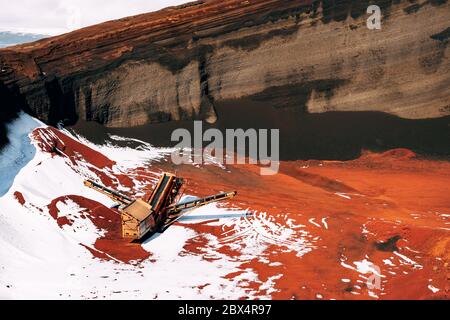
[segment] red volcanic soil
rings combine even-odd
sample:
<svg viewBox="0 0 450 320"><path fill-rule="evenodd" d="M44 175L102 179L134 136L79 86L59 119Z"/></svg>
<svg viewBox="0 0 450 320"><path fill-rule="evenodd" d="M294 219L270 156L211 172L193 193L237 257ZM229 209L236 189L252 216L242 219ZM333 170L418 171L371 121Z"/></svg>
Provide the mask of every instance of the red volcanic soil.
<svg viewBox="0 0 450 320"><path fill-rule="evenodd" d="M27 202L26 201L22 193L17 191L15 193L14 191L14 196L18 202L22 205L23 205Z"/></svg>
<svg viewBox="0 0 450 320"><path fill-rule="evenodd" d="M56 130L50 128L35 130L34 135L40 142L39 147L57 156L67 157L69 165L87 159L98 167L98 174L104 184L114 188L118 182L109 177L116 176L124 186L140 192L149 191L154 183L154 175L148 172L171 171L186 179L184 194L204 196L224 191L238 190L238 197L224 205L256 212L265 212L276 225L289 228L286 217L296 226L310 235L311 250L300 254L293 249L286 249L283 244L269 243L262 254L265 260L258 256L242 260L242 252L238 247L224 244L214 248L218 253L242 262L238 271L228 274L226 278L235 279L251 268L258 276L259 281L251 281L237 284L260 295L270 295L275 299L367 299L376 296L382 299L448 299L450 270L448 265L450 256L449 216L450 212L450 162L419 158L410 150L398 149L382 153L365 153L358 159L350 161L298 161L282 162L278 174L271 176L261 176L257 165L239 165L227 166L226 170L212 165L198 167L190 165L174 166L168 161L159 162L156 168L136 168L126 174L109 171L115 162ZM56 204L60 201L72 200L82 208L81 218L90 219L96 227L105 231L92 247L84 246L97 258L137 264L151 255L138 244L122 239L120 217L117 211L80 196L68 195L51 202L48 207L51 215L62 228L71 225L70 217L59 217ZM201 256L206 260L218 259L204 253L209 242L208 235L215 235L220 242L235 231L228 225L210 225L210 220L187 224L179 221L184 227L193 229L198 235L187 242L184 248L187 253ZM380 268L382 288L369 292L366 277L356 266L366 260ZM135 184L127 175L138 176L140 182L147 186L149 190L135 190ZM261 288L261 282L272 280L272 288ZM243 244L240 238L235 238L233 245ZM19 203L25 200L16 193Z"/></svg>
<svg viewBox="0 0 450 320"><path fill-rule="evenodd" d="M111 175L115 177L121 185L128 187L133 187L134 183L128 175L124 174L111 173L113 167L116 163L101 153L85 145L54 128L50 127L46 127L44 128L39 128L33 131L33 140L37 142L37 145L42 151L50 153L55 156L61 156L66 158L74 166L76 166L78 162L85 162L87 158L90 164L94 166L89 168L100 178L102 184L111 187L117 187L117 181L111 179ZM150 183L148 174L147 174L134 178L138 181L146 183ZM143 168L136 168L135 172L141 172ZM111 174L105 174L105 170L110 172Z"/></svg>
<svg viewBox="0 0 450 320"><path fill-rule="evenodd" d="M78 204L81 208L85 208L81 216L82 219L90 219L98 229L106 231L104 236L96 240L93 248L85 246L96 258L111 260L115 259L126 263L137 262L148 258L151 255L139 245L136 245L127 240L121 238L121 221L119 212L113 209L108 208L95 201L78 196L72 195L54 199L48 206L50 215L55 219L61 228L67 225L71 226L73 222L66 217L58 217L59 210L56 206L58 202L65 202L69 199Z"/></svg>
<svg viewBox="0 0 450 320"><path fill-rule="evenodd" d="M109 167L110 168L116 163L102 154L75 140L62 133L57 129L50 127L45 127L43 128L39 128L33 131L33 140L36 141L38 146L42 151L51 153L57 155L66 156L74 165L77 159L88 159L91 164L99 168Z"/></svg>
<svg viewBox="0 0 450 320"><path fill-rule="evenodd" d="M277 252L270 256L270 261L280 262L279 266L271 267L255 259L243 265L241 269L254 268L263 281L274 275L283 275L275 281L276 292L272 293L273 299L331 299L370 299L365 289L366 285L358 272L344 267L341 263L354 266L352 261L361 261L370 256L370 261L381 267L383 290L374 292L382 299L448 299L450 270L448 264L450 256L450 240L448 224L450 209L450 163L416 158L411 151L400 149L378 154L368 152L357 160L344 162L334 161L304 161L282 162L279 174L272 176L260 176L258 167L252 165L230 166L228 172L216 167L209 166L200 168L189 166L176 167L177 173L188 180L187 193L202 196L220 191L238 190L239 194L232 203L240 207L266 212L282 224L279 216L287 212L298 223L305 225L310 232L319 238L316 249L298 258L295 252ZM201 224L187 226L203 233L212 233L220 238L223 233L221 228ZM397 254L410 258L413 262L409 264L404 260L393 269L388 268L383 261L392 257L398 258ZM188 243L188 250L195 250L202 246L202 241ZM427 287L431 285L441 290L435 294ZM239 252L222 252L228 255L239 255ZM321 222L324 216L327 227Z"/></svg>

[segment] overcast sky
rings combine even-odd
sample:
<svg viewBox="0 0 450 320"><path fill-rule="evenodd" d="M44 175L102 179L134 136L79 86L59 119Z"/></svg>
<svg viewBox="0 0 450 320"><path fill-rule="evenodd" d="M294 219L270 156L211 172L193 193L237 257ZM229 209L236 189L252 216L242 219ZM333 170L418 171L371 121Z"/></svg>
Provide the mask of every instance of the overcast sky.
<svg viewBox="0 0 450 320"><path fill-rule="evenodd" d="M0 31L11 31L55 35L63 33L86 26L110 20L147 12L154 11L169 6L177 5L183 3L190 2L185 0L38 0L0 0Z"/></svg>

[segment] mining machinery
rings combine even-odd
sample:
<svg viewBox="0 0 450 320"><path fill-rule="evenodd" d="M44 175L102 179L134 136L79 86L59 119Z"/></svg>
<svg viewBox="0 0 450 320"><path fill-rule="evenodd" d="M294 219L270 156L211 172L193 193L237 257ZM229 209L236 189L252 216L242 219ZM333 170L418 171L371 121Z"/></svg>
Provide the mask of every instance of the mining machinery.
<svg viewBox="0 0 450 320"><path fill-rule="evenodd" d="M157 232L164 232L171 225L183 216L188 211L211 203L230 199L236 196L237 191L222 193L181 203L178 202L181 196L181 190L184 180L168 172L162 174L156 186L152 191L149 196L142 199L134 199L120 193L91 180L84 181L85 185L107 196L118 203L118 209L121 213L122 229L122 237L136 240L141 240L148 237Z"/></svg>

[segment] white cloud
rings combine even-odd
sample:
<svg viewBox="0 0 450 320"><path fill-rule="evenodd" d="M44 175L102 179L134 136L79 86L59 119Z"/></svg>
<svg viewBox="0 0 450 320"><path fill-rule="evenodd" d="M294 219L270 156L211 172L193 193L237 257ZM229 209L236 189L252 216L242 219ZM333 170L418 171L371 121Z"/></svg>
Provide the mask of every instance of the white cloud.
<svg viewBox="0 0 450 320"><path fill-rule="evenodd" d="M110 20L147 12L155 11L165 7L181 4L187 2L186 0L78 0L18 0L14 1L2 0L0 11L0 30L46 34L55 35L71 31L78 28L87 26Z"/></svg>

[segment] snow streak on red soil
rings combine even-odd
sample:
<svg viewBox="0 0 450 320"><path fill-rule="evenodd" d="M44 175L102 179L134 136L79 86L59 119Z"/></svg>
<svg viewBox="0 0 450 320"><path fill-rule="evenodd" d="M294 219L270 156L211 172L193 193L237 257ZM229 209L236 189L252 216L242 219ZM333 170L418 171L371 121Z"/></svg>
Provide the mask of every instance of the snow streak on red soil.
<svg viewBox="0 0 450 320"><path fill-rule="evenodd" d="M98 229L107 230L106 234L95 242L95 248L99 251L91 251L96 258L115 259L124 262L131 262L135 263L140 260L146 259L151 255L141 247L121 238L121 222L119 212L115 209L110 209L95 201L78 196L72 195L68 195L54 200L48 206L50 214L57 222L60 227L67 225L71 225L73 221L69 221L67 217L58 217L58 212L57 203L66 201L70 199L82 208L86 208L85 212L81 216L82 219L90 219ZM50 127L46 128L38 128L33 133L33 137L39 141L38 146L43 151L49 152L56 156L62 156L66 158L75 169L81 163L87 162L94 166L90 168L96 175L104 185L115 188L120 184L121 186L131 188L135 187L133 180L128 175L113 173L113 167L115 163L100 153L84 145L68 136L53 128ZM147 184L149 189L151 189L151 181L141 180L139 181ZM144 178L149 177L147 173ZM134 169L139 171L139 168Z"/></svg>
<svg viewBox="0 0 450 320"><path fill-rule="evenodd" d="M99 230L106 230L106 234L102 237L96 240L94 247L97 251L91 251L95 257L102 259L116 259L123 262L129 262L142 260L150 257L149 253L140 246L135 245L126 240L122 239L121 234L121 224L120 215L116 210L108 208L94 201L79 196L71 195L53 200L48 206L50 214L57 222L60 227L64 227L64 225L70 225L74 222L65 217L58 217L58 209L56 204L60 202L65 202L70 199L82 208L86 208L79 218L84 219L90 219Z"/></svg>
<svg viewBox="0 0 450 320"><path fill-rule="evenodd" d="M89 162L90 168L106 186L128 190L122 192L130 196L150 191L158 172L165 171L175 172L187 180L185 194L203 196L223 191L237 190L240 194L231 202L222 205L232 212L236 209L248 209L250 217L239 216L228 220L204 214L196 218L188 216L177 224L195 231L199 235L188 240L184 248L185 254L199 255L205 260L217 259L218 254L240 263L239 271L228 274L226 278L237 279L252 270L257 276L254 280L241 280L238 285L262 296L270 296L275 299L425 299L429 298L448 299L450 270L448 265L450 256L450 163L419 158L409 150L393 150L382 154L366 153L357 160L344 162L332 161L301 161L281 163L279 174L272 176L259 176L259 167L252 165L229 166L225 170L216 166L175 166L163 161L150 167L137 167L125 172L116 171L114 161L53 128L38 128L32 135L41 150L51 153L55 157L65 157L75 171ZM97 227L106 233L95 242L95 249L88 248L97 259L110 259L135 264L152 256L139 245L120 238L120 217L117 211L80 196L67 195L48 204L50 214L61 228L72 223L69 217L59 217L57 204L70 199L84 209L81 219L90 219ZM17 201L24 204L23 196L16 194Z"/></svg>

